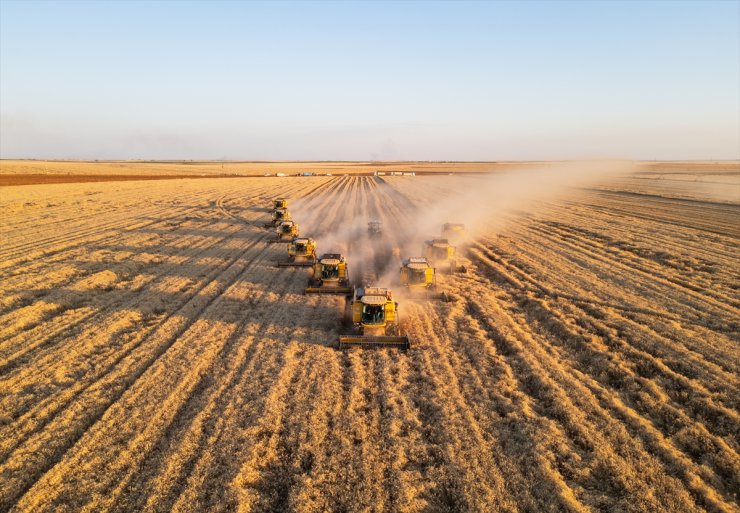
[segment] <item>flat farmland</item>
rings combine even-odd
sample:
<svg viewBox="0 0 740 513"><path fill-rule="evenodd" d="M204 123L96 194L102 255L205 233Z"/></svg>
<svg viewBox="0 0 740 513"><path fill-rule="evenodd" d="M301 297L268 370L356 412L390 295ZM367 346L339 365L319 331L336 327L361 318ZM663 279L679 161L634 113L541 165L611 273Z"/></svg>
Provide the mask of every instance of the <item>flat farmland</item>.
<svg viewBox="0 0 740 513"><path fill-rule="evenodd" d="M325 512L591 511L642 512L740 511L740 294L740 192L736 172L709 179L703 169L694 181L675 169L670 173L643 173L553 196L541 195L492 216L482 203L463 204L439 217L439 203L486 186L487 176L215 178L10 186L0 192L0 512L157 511ZM395 288L403 328L412 340L411 350L337 350L345 298L302 293L311 270L275 266L287 253L266 228L272 199L284 195L302 234L316 238L320 252L344 251L352 278ZM410 299L397 286L398 257L418 256L423 240L438 236L442 221L466 222L472 237L458 246L460 273L438 268L438 282L450 302ZM381 259L363 229L369 218L383 221L385 240L399 251Z"/></svg>

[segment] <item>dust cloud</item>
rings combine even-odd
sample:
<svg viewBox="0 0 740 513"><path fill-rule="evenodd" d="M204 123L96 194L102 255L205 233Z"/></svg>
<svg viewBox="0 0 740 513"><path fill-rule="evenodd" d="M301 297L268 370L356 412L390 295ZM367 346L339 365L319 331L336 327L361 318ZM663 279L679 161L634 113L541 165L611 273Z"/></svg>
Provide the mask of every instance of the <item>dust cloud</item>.
<svg viewBox="0 0 740 513"><path fill-rule="evenodd" d="M448 194L438 198L433 198L414 221L414 232L431 236L440 233L442 224L448 222L465 224L467 232L473 236L504 228L509 214L520 212L534 215L540 207L538 203L578 194L579 189L597 186L617 176L629 173L635 169L635 164L628 161L583 162L550 163L524 168L515 171L471 177L448 176Z"/></svg>
<svg viewBox="0 0 740 513"><path fill-rule="evenodd" d="M533 215L548 201L577 195L580 190L602 184L618 176L627 174L635 170L636 166L632 161L581 161L579 162L545 163L507 172L492 174L439 176L433 179L439 189L436 194L426 197L414 204L400 204L397 209L379 209L375 207L378 201L387 202L389 196L396 196L396 201L402 203L408 200L395 189L393 181L380 180L364 194L350 199L352 205L333 205L328 209L343 208L351 214L338 224L327 225L327 207L322 198L299 199L291 203L290 209L301 228L302 235L317 239L319 254L339 252L347 256L354 280L360 283L392 286L397 280L401 259L422 254L423 241L441 237L442 224L448 222L465 224L467 237L473 238L483 233L500 232L519 213ZM383 222L383 237L379 239L368 239L367 224L373 218ZM357 177L345 177L341 180L357 180Z"/></svg>

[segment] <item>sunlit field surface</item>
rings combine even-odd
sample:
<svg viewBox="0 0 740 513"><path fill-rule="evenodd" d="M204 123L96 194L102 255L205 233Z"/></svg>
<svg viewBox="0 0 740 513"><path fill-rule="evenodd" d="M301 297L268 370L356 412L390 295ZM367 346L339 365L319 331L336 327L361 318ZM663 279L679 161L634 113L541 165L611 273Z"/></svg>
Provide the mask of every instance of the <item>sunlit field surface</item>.
<svg viewBox="0 0 740 513"><path fill-rule="evenodd" d="M740 172L735 164L646 166L597 184L573 183L556 195L520 193L522 203L510 204L489 176L343 176L175 179L7 186L0 191L0 511L165 511L324 512L593 511L646 512L737 511L740 486L740 296ZM270 243L275 233L265 228L273 198L285 196L302 235L315 237L320 252L342 251L348 257L351 280L373 280L396 291L402 327L411 340L411 350L336 349L345 303L343 296L303 295L311 269L275 267L286 255L285 244ZM457 245L459 273L438 265L436 280L451 302L409 299L397 283L400 258L420 255L423 240L437 237L444 221L467 223L471 236ZM369 218L383 221L385 245L398 250L383 254L363 230ZM133 175L151 172L134 166Z"/></svg>

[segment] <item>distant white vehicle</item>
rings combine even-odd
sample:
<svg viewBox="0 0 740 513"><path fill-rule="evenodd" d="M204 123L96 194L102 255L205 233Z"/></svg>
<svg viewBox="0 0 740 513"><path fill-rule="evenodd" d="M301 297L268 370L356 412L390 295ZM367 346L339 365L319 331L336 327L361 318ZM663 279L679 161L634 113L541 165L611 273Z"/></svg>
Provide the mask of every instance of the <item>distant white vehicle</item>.
<svg viewBox="0 0 740 513"><path fill-rule="evenodd" d="M415 176L415 172L405 172L404 171L403 176Z"/></svg>
<svg viewBox="0 0 740 513"><path fill-rule="evenodd" d="M277 173L276 176L280 177L284 177L288 175L284 173Z"/></svg>

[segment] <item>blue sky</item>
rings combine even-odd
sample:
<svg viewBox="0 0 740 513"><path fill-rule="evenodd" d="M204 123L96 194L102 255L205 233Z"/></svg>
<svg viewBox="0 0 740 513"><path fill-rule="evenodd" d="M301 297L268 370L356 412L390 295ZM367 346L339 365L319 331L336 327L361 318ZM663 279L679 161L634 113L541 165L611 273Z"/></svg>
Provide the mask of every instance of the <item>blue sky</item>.
<svg viewBox="0 0 740 513"><path fill-rule="evenodd" d="M533 160L607 157L645 159L740 159L740 1L587 2L144 2L45 2L0 0L0 157L296 160L305 159Z"/></svg>

